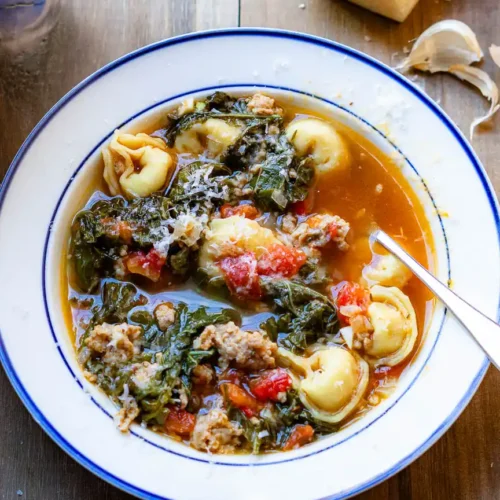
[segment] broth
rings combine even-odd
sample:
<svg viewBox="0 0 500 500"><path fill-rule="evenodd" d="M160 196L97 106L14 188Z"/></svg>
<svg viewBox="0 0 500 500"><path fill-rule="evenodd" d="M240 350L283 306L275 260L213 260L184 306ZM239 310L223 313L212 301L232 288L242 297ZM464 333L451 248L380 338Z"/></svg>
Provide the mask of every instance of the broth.
<svg viewBox="0 0 500 500"><path fill-rule="evenodd" d="M370 241L370 233L378 226L397 240L415 258L425 267L430 267L433 254L432 235L421 204L397 165L367 140L346 127L335 124L340 129L351 155L350 169L342 171L333 171L316 178L309 188L305 204L308 214L325 213L338 215L350 224L347 240L350 246L348 252L329 247L322 252L322 262L325 266L329 280L327 288L312 286L326 294L339 283L362 281L362 269L371 262L374 254ZM156 283L144 277L128 274L125 280L135 284L147 299L151 307L166 302L186 302L190 307L206 305L210 311L226 306L236 309L242 315L242 329L257 329L262 321L277 314L270 304L213 292L191 278L186 281L165 270ZM413 276L402 289L413 305L418 325L418 339L411 354L395 366L383 366L370 369L370 379L364 396L354 411L335 428L339 429L350 424L390 394L397 380L414 357L433 309L433 300L427 289ZM66 321L74 344L80 349L80 343L92 317L90 303L101 304L97 295L81 293L74 270L74 260L65 255L63 261L62 303ZM211 409L217 388L232 377L218 367L214 367L219 381L217 386L209 384L200 390L195 386L194 395L204 401L199 405L201 414ZM315 118L330 122L328 118L302 108L285 103L284 127L295 120ZM181 153L172 148L164 149L176 159L176 170L167 183L174 179L179 171L197 159L197 155ZM100 196L97 191L110 194L100 175L86 207L91 207ZM154 136L160 122L156 117L152 123L132 127L134 132L143 131ZM239 374L238 385L250 393L254 374ZM264 212L257 220L263 225L275 228L275 217ZM168 432L172 436L191 444L185 435ZM153 430L164 431L163 427L158 423L152 426ZM94 168L100 173L104 167L100 161ZM311 354L316 350L307 348L304 353ZM249 451L248 446L244 446L238 451ZM378 254L384 254L382 249L376 248ZM262 451L275 451L271 447Z"/></svg>

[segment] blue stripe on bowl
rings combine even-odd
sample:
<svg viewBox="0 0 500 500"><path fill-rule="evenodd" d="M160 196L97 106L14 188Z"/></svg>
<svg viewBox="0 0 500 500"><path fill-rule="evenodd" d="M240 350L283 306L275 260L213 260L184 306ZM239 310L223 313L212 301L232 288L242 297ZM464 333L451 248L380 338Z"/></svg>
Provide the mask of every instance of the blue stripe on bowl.
<svg viewBox="0 0 500 500"><path fill-rule="evenodd" d="M2 206L11 180L24 155L38 135L57 112L91 83L131 60L151 52L181 43L186 43L208 38L239 36L259 36L289 39L312 44L347 55L364 63L381 72L407 89L414 95L440 119L461 146L471 162L483 186L484 191L490 205L500 239L500 218L498 205L493 190L485 172L463 135L440 108L429 98L405 78L388 67L370 57L355 50L319 37L280 30L250 29L233 29L210 31L185 35L155 43L133 52L107 65L86 79L64 96L41 120L27 138L16 155L3 182L0 192L0 209ZM111 474L95 464L84 456L61 436L35 405L20 381L11 363L0 335L0 359L13 386L27 408L49 436L77 461L97 475L114 485L128 492L144 498L164 498L145 491ZM486 359L462 399L450 415L421 446L390 469L355 487L335 495L331 498L344 498L355 494L375 485L391 476L413 461L433 444L453 422L465 407L477 388L489 365Z"/></svg>

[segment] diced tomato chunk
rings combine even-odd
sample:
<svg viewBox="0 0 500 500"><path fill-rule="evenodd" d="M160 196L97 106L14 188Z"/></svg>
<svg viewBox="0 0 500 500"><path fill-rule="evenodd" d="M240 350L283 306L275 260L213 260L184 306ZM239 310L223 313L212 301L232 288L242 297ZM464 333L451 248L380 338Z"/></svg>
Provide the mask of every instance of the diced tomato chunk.
<svg viewBox="0 0 500 500"><path fill-rule="evenodd" d="M278 369L269 370L262 373L257 377L250 381L250 388L253 394L261 401L279 401L279 395L288 391L292 385L292 380L288 373L283 368L276 368Z"/></svg>
<svg viewBox="0 0 500 500"><path fill-rule="evenodd" d="M370 303L370 295L369 290L354 282L344 282L337 289L336 303L337 305L339 318L346 323L350 325L350 318L360 314L366 314ZM346 313L346 309L348 308L353 309L348 316ZM344 314L342 311L344 308Z"/></svg>
<svg viewBox="0 0 500 500"><path fill-rule="evenodd" d="M303 216L307 214L308 212L307 207L305 199L304 201L298 201L292 204L291 207L291 211L297 215L299 216Z"/></svg>
<svg viewBox="0 0 500 500"><path fill-rule="evenodd" d="M169 406L169 412L164 421L164 427L167 432L177 434L181 436L186 436L191 434L194 430L196 419L195 415L175 406Z"/></svg>
<svg viewBox="0 0 500 500"><path fill-rule="evenodd" d="M220 208L221 218L227 218L233 216L240 216L244 217L248 219L253 219L257 218L260 214L259 210L254 206L250 204L242 204L237 206L233 206L229 204L225 204Z"/></svg>
<svg viewBox="0 0 500 500"><path fill-rule="evenodd" d="M146 277L153 281L158 281L161 275L161 271L166 261L166 257L158 253L155 249L151 249L147 254L143 251L131 252L124 260L125 264L129 272L133 274L138 274Z"/></svg>
<svg viewBox="0 0 500 500"><path fill-rule="evenodd" d="M262 294L257 271L257 260L253 252L247 252L235 257L226 257L220 260L218 264L223 273L227 285L230 291L241 298L246 298L256 300L260 298Z"/></svg>
<svg viewBox="0 0 500 500"><path fill-rule="evenodd" d="M337 238L339 227L336 223L332 223L328 225L327 230L329 234L331 239Z"/></svg>
<svg viewBox="0 0 500 500"><path fill-rule="evenodd" d="M305 254L300 250L280 244L274 244L269 247L267 252L260 257L257 264L257 273L262 276L269 276L287 278L294 276L300 269L306 260Z"/></svg>
<svg viewBox="0 0 500 500"><path fill-rule="evenodd" d="M242 411L247 418L250 418L258 414L262 408L262 405L250 394L244 389L233 383L223 383L220 387L223 395L228 398L231 404Z"/></svg>
<svg viewBox="0 0 500 500"><path fill-rule="evenodd" d="M309 425L304 425L300 424L295 426L283 447L283 451L287 451L295 449L300 447L308 443L313 439L314 435L314 429Z"/></svg>

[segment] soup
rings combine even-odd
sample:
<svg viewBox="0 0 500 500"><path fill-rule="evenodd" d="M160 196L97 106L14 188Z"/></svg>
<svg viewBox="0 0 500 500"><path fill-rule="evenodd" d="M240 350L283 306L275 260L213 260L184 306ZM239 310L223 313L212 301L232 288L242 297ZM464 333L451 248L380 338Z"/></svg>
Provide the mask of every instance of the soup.
<svg viewBox="0 0 500 500"><path fill-rule="evenodd" d="M67 268L69 295L64 300L79 362L88 381L96 385L117 405L116 424L123 433L135 422L208 453L261 453L293 450L349 425L389 395L418 348L432 299L397 259L370 245L370 233L378 226L394 236L421 264L428 266L430 232L420 204L395 164L353 131L316 114L260 93L240 98L218 92L200 101L188 99L164 118L162 128L131 134L118 130L103 151L102 180L73 222Z"/></svg>

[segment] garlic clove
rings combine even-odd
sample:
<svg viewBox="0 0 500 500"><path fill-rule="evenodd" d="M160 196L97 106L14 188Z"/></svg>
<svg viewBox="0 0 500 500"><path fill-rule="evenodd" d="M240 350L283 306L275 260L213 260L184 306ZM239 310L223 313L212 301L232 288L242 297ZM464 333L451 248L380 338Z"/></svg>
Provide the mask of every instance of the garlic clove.
<svg viewBox="0 0 500 500"><path fill-rule="evenodd" d="M467 65L480 61L484 56L474 32L465 23L455 20L444 20L433 25L421 34L415 43L409 55L397 69L404 70L411 68L432 72L448 71L449 66L460 64Z"/></svg>
<svg viewBox="0 0 500 500"><path fill-rule="evenodd" d="M481 92L491 103L490 108L487 114L474 120L470 127L470 135L471 141L476 127L490 119L500 108L498 104L499 97L498 87L486 72L470 65L482 60L483 54L475 34L470 27L460 21L454 20L446 20L434 24L421 34L415 43L409 55L397 69L404 71L412 68L433 73L440 72L448 72L465 81L477 87ZM495 62L500 66L500 47L492 45L489 50Z"/></svg>
<svg viewBox="0 0 500 500"><path fill-rule="evenodd" d="M489 49L490 54L494 62L500 67L500 47L495 45L491 45Z"/></svg>
<svg viewBox="0 0 500 500"><path fill-rule="evenodd" d="M490 108L487 114L481 117L476 118L472 123L470 127L470 137L473 138L474 132L477 126L487 121L497 112L500 107L498 103L499 99L499 93L497 85L495 83L486 72L478 68L464 65L455 65L450 67L448 71L462 80L466 81L478 88L481 92L490 102Z"/></svg>

